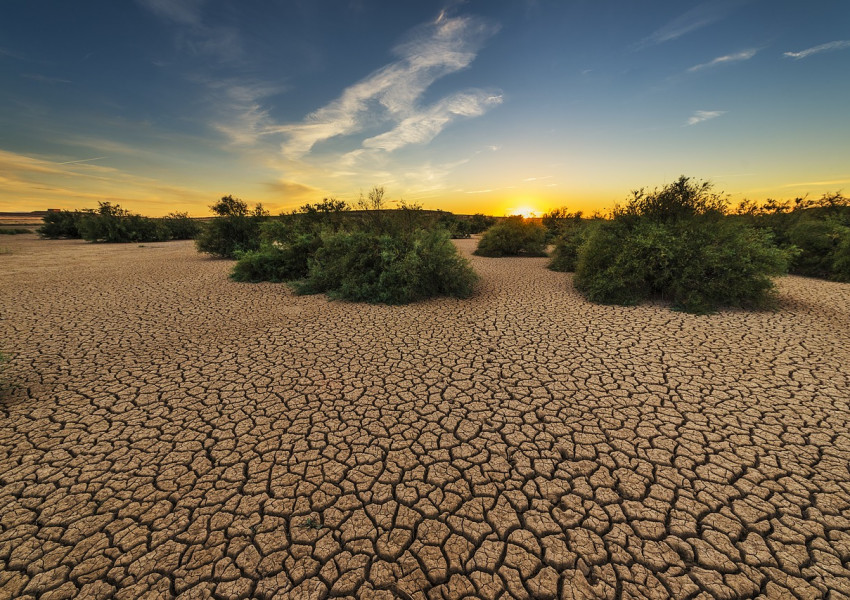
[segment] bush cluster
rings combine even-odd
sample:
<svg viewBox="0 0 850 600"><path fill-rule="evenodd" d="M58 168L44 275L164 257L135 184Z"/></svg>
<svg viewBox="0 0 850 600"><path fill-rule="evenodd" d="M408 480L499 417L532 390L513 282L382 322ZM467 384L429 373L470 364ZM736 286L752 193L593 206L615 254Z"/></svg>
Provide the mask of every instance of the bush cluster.
<svg viewBox="0 0 850 600"><path fill-rule="evenodd" d="M505 219L487 230L479 242L474 254L487 257L522 256L546 256L546 229L541 225L525 220L520 216L513 216Z"/></svg>
<svg viewBox="0 0 850 600"><path fill-rule="evenodd" d="M771 277L786 272L792 252L775 246L770 232L753 228L742 222L724 218L725 200L712 192L709 184L694 182L684 176L675 182L653 192L637 191L625 207L616 207L611 221L599 224L590 229L577 254L575 286L593 301L612 304L635 304L654 297L669 300L675 309L696 313L707 313L724 306L759 308L770 306L774 299L774 285Z"/></svg>
<svg viewBox="0 0 850 600"><path fill-rule="evenodd" d="M327 293L334 298L375 303L402 304L436 296L469 297L477 277L466 260L459 255L447 231L440 229L424 230L418 229L407 235L393 235L371 231L345 231L323 235L321 246L310 261L307 279L295 286L299 293Z"/></svg>
<svg viewBox="0 0 850 600"><path fill-rule="evenodd" d="M30 229L24 228L0 228L0 235L14 235L31 233L34 232Z"/></svg>
<svg viewBox="0 0 850 600"><path fill-rule="evenodd" d="M551 270L561 272L574 272L577 265L579 250L588 238L594 227L600 221L583 219L579 216L560 225L557 230L559 234L553 239L554 247L551 255L552 259L547 267Z"/></svg>
<svg viewBox="0 0 850 600"><path fill-rule="evenodd" d="M736 212L736 218L756 227L773 232L778 244L794 253L790 266L790 272L794 274L846 282L850 280L850 200L837 192L824 194L820 199L814 200L799 197L792 202L781 202L770 200L760 206L750 201L742 201Z"/></svg>
<svg viewBox="0 0 850 600"><path fill-rule="evenodd" d="M451 242L444 215L427 214L418 206L402 202L398 209L386 210L383 188L374 188L366 198L361 199L355 212L345 203L329 198L260 224L256 249L236 253L238 260L231 274L235 281L257 281L292 282L299 293L326 293L335 298L376 303L399 304L442 295L465 297L471 292L476 276Z"/></svg>
<svg viewBox="0 0 850 600"><path fill-rule="evenodd" d="M109 202L100 202L97 210L90 209L70 211L51 211L44 216L44 223L37 231L42 237L56 239L60 238L83 239L93 242L121 243L140 242L138 243L190 239L197 234L199 227L186 213L173 213L163 218L150 218L135 214Z"/></svg>

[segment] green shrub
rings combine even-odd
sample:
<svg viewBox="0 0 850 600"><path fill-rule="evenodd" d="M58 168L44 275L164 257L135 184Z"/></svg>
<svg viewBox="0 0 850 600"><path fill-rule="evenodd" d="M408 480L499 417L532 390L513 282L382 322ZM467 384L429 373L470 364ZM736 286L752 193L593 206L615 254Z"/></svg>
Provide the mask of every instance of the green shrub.
<svg viewBox="0 0 850 600"><path fill-rule="evenodd" d="M495 225L488 230L481 239L474 254L489 257L518 256L546 256L546 229L540 225L523 220L522 217L510 217Z"/></svg>
<svg viewBox="0 0 850 600"><path fill-rule="evenodd" d="M14 235L31 233L34 232L30 229L24 228L0 228L0 235Z"/></svg>
<svg viewBox="0 0 850 600"><path fill-rule="evenodd" d="M787 236L788 242L799 250L797 257L792 261L791 272L796 274L813 277L830 278L832 274L835 258L843 233L847 229L830 220L805 219L798 222L788 229Z"/></svg>
<svg viewBox="0 0 850 600"><path fill-rule="evenodd" d="M260 246L260 226L269 215L259 203L253 211L249 211L247 203L231 196L225 196L218 202L211 206L211 210L219 216L207 223L196 238L196 246L199 251L223 258L235 258L237 253L242 252L257 251Z"/></svg>
<svg viewBox="0 0 850 600"><path fill-rule="evenodd" d="M160 224L167 239L174 240L186 240L193 239L200 233L200 226L198 222L189 217L188 213L182 213L174 212L161 219Z"/></svg>
<svg viewBox="0 0 850 600"><path fill-rule="evenodd" d="M541 221L547 232L547 241L551 242L562 236L568 230L574 229L576 225L582 223L582 211L570 212L567 207L562 207L550 211L544 214Z"/></svg>
<svg viewBox="0 0 850 600"><path fill-rule="evenodd" d="M693 313L708 313L724 306L748 308L766 308L774 301L774 285L770 277L787 272L788 252L774 246L769 234L729 220L694 218L678 223L658 223L645 220L628 227L615 221L595 228L580 249L574 283L590 300L603 303L629 305L653 298L670 300L674 308Z"/></svg>
<svg viewBox="0 0 850 600"><path fill-rule="evenodd" d="M328 233L323 236L322 244L310 262L307 280L295 286L299 293L327 293L333 298L374 303L401 304L436 296L466 297L470 295L477 277L465 259L459 255L447 232L439 230L418 230L405 236L367 231Z"/></svg>
<svg viewBox="0 0 850 600"><path fill-rule="evenodd" d="M302 279L308 275L308 261L321 245L321 237L313 234L298 234L291 240L284 243L265 243L259 250L237 253L237 261L231 273L231 278L236 281L247 282L258 282L262 281L283 282Z"/></svg>
<svg viewBox="0 0 850 600"><path fill-rule="evenodd" d="M836 281L845 282L850 282L850 228L844 228L840 235L838 243L833 255L831 278Z"/></svg>
<svg viewBox="0 0 850 600"><path fill-rule="evenodd" d="M592 221L575 220L560 228L560 234L555 240L551 260L548 266L550 270L561 272L572 272L576 270L579 248L584 244L596 222Z"/></svg>
<svg viewBox="0 0 850 600"><path fill-rule="evenodd" d="M80 239L82 236L79 230L79 222L83 213L76 211L60 210L62 211L49 211L43 218L43 225L37 229L37 233L42 237L52 239L68 238L73 239Z"/></svg>
<svg viewBox="0 0 850 600"><path fill-rule="evenodd" d="M496 219L493 217L485 215L481 213L476 213L469 218L469 234L478 234L482 233L491 227L496 223Z"/></svg>
<svg viewBox="0 0 850 600"><path fill-rule="evenodd" d="M671 300L673 308L695 313L711 312L722 306L757 308L770 306L774 299L774 285L770 277L786 273L793 251L776 247L768 230L749 227L745 222L723 216L724 204L720 196L711 193L709 185L692 182L683 176L678 181L652 193L637 192L626 207L615 209L613 221L593 227L579 248L574 283L592 301L613 304L635 304L650 298Z"/></svg>

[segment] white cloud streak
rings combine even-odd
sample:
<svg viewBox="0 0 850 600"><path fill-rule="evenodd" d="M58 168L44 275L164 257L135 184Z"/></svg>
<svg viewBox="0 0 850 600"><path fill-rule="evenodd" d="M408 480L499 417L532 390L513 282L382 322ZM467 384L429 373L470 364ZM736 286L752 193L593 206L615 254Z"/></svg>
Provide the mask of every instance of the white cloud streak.
<svg viewBox="0 0 850 600"><path fill-rule="evenodd" d="M698 110L689 118L686 124L688 126L690 126L713 119L718 117L726 113L728 111L706 111Z"/></svg>
<svg viewBox="0 0 850 600"><path fill-rule="evenodd" d="M711 0L701 4L672 20L635 44L634 49L639 50L677 39L689 33L714 23L724 18L743 2L739 0Z"/></svg>
<svg viewBox="0 0 850 600"><path fill-rule="evenodd" d="M395 48L398 60L379 69L360 81L345 89L339 98L311 113L300 123L267 128L267 133L282 133L288 138L282 146L284 156L298 158L309 153L317 143L336 137L356 133L379 120L389 120L398 124L393 130L368 139L370 147L391 151L409 143L422 142L432 139L452 119L445 116L476 116L483 113L482 108L496 104L481 92L470 91L444 99L423 110L418 106L418 101L428 87L437 79L464 69L470 65L484 41L496 32L496 27L473 17L447 18L443 13L436 21L419 28L409 40Z"/></svg>
<svg viewBox="0 0 850 600"><path fill-rule="evenodd" d="M480 91L467 91L450 96L419 112L404 119L393 129L385 133L366 139L363 143L364 148L374 148L391 152L409 144L420 144L430 142L450 123L460 117L475 117L484 114L488 108L502 102L502 96Z"/></svg>
<svg viewBox="0 0 850 600"><path fill-rule="evenodd" d="M850 48L850 40L840 40L819 45L797 52L785 52L783 56L797 60L803 59L816 54L846 49Z"/></svg>
<svg viewBox="0 0 850 600"><path fill-rule="evenodd" d="M726 55L718 57L708 62L696 65L686 70L689 72L694 72L724 64L739 62L751 59L757 53L757 49L749 49L738 53Z"/></svg>

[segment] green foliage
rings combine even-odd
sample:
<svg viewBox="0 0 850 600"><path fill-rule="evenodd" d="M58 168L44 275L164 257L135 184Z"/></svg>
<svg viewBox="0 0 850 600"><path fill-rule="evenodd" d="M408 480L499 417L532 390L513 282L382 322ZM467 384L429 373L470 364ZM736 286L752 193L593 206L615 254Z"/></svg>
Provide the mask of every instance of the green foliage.
<svg viewBox="0 0 850 600"><path fill-rule="evenodd" d="M260 226L268 216L268 212L264 210L260 203L250 212L246 202L228 195L222 198L215 204L211 206L211 210L219 216L206 224L196 239L196 248L201 252L224 258L235 258L238 253L258 250L260 246Z"/></svg>
<svg viewBox="0 0 850 600"><path fill-rule="evenodd" d="M188 213L182 213L174 212L161 219L160 223L162 230L170 240L183 240L194 239L200 232L200 225L194 220L189 217Z"/></svg>
<svg viewBox="0 0 850 600"><path fill-rule="evenodd" d="M657 222L670 223L696 216L724 215L727 208L727 201L722 195L714 193L710 182L697 182L683 175L678 180L661 188L648 192L642 188L633 192L625 207L615 206L613 213L614 219L632 221L639 218Z"/></svg>
<svg viewBox="0 0 850 600"><path fill-rule="evenodd" d="M491 227L496 223L496 219L493 217L485 215L480 213L476 213L469 218L469 224L468 228L471 235L482 233Z"/></svg>
<svg viewBox="0 0 850 600"><path fill-rule="evenodd" d="M308 260L321 245L321 239L318 235L306 234L297 234L290 240L284 243L264 243L259 250L237 253L237 261L231 274L232 280L244 282L258 282L262 281L283 282L305 278L308 272Z"/></svg>
<svg viewBox="0 0 850 600"><path fill-rule="evenodd" d="M435 226L444 229L449 232L451 239L467 239L471 237L471 233L472 225L470 219L460 217L448 212L441 212L435 222Z"/></svg>
<svg viewBox="0 0 850 600"><path fill-rule="evenodd" d="M592 301L611 304L635 304L651 298L670 300L674 308L693 313L707 313L724 306L759 308L770 306L774 300L774 285L770 277L786 273L793 251L775 247L770 230L752 228L744 221L723 216L726 201L710 191L710 184L693 182L683 176L678 181L652 193L636 192L626 207L615 209L613 221L599 224L590 229L577 254L575 284Z"/></svg>
<svg viewBox="0 0 850 600"><path fill-rule="evenodd" d="M831 278L837 281L844 282L850 282L850 228L845 228L841 235L833 255L833 260Z"/></svg>
<svg viewBox="0 0 850 600"><path fill-rule="evenodd" d="M327 293L335 298L374 303L401 304L436 296L466 297L470 295L477 277L465 259L460 256L444 230L417 230L408 235L395 235L365 230L324 234L321 246L311 260L307 279L296 286L298 293Z"/></svg>
<svg viewBox="0 0 850 600"><path fill-rule="evenodd" d="M88 241L112 243L145 242L160 241L164 239L157 220L133 214L117 205L113 205L109 202L99 202L99 209L92 211L82 211L78 224L78 229L82 238Z"/></svg>
<svg viewBox="0 0 850 600"><path fill-rule="evenodd" d="M561 236L565 230L573 228L577 222L581 222L583 213L580 211L572 212L566 207L562 207L545 213L542 218L542 225L546 228L547 234L547 240L551 242Z"/></svg>
<svg viewBox="0 0 850 600"><path fill-rule="evenodd" d="M481 239L474 254L481 256L492 257L517 256L546 256L546 229L542 226L517 216L508 218L490 228Z"/></svg>
<svg viewBox="0 0 850 600"><path fill-rule="evenodd" d="M83 213L79 211L74 211L62 210L60 211L49 211L43 218L43 225L37 229L37 233L42 237L50 239L58 239L62 238L77 239L82 238L79 228L79 223Z"/></svg>
<svg viewBox="0 0 850 600"><path fill-rule="evenodd" d="M737 219L742 219L754 227L772 232L777 244L794 254L789 271L794 274L843 281L847 280L844 269L844 261L840 257L843 248L842 241L850 227L850 199L836 192L824 194L821 198L814 200L804 197L797 197L793 202L769 200L761 205L745 200L740 203L735 213Z"/></svg>
<svg viewBox="0 0 850 600"><path fill-rule="evenodd" d="M14 235L31 233L34 232L30 229L24 228L0 228L0 235Z"/></svg>
<svg viewBox="0 0 850 600"><path fill-rule="evenodd" d="M579 218L571 220L559 227L560 233L554 242L554 247L551 260L548 266L550 270L561 272L574 272L577 264L579 250L588 238L592 229L599 221L583 220Z"/></svg>

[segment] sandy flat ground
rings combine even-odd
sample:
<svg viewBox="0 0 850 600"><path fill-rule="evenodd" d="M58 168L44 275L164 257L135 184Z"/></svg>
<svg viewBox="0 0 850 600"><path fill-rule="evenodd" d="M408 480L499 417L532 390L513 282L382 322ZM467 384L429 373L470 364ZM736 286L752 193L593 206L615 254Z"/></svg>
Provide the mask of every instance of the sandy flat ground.
<svg viewBox="0 0 850 600"><path fill-rule="evenodd" d="M119 246L40 240L28 234L0 239L0 347L14 356L6 377L19 383L0 403L0 598L402 598L849 598L850 580L850 285L792 277L781 279L782 308L776 312L685 316L662 306L611 307L588 304L573 289L570 276L546 271L544 259L471 259L483 281L471 300L442 299L404 307L372 306L293 296L284 285L229 282L229 263L203 257L187 242ZM475 241L460 241L467 255Z"/></svg>

